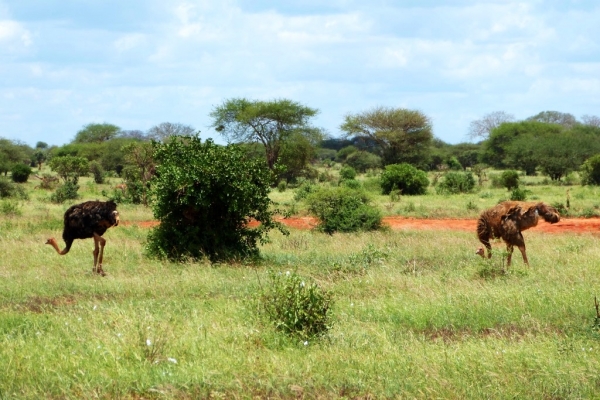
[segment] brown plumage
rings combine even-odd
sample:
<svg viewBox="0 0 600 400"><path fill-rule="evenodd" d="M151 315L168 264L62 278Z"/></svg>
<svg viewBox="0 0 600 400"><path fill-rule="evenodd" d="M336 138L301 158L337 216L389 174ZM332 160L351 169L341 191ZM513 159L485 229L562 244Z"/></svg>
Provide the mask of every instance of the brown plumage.
<svg viewBox="0 0 600 400"><path fill-rule="evenodd" d="M479 218L477 224L477 234L480 241L488 250L488 258L491 258L491 248L490 239L495 238L502 238L507 245L507 266L510 266L514 246L518 247L522 254L525 264L528 264L524 240L521 232L537 225L540 215L546 222L553 223L557 223L560 219L560 215L556 209L542 202L531 202L505 201L483 212ZM475 253L485 258L485 251L483 247L480 247Z"/></svg>
<svg viewBox="0 0 600 400"><path fill-rule="evenodd" d="M71 206L64 214L64 227L62 236L67 246L61 251L55 239L51 238L45 243L51 245L60 255L64 255L68 253L75 239L79 239L94 238L95 247L93 252L94 256L94 263L93 272L97 273L103 276L106 275L102 268L103 251L106 241L102 236L108 228L119 225L119 214L116 209L117 205L114 201L100 202L102 201L89 201L83 203Z"/></svg>

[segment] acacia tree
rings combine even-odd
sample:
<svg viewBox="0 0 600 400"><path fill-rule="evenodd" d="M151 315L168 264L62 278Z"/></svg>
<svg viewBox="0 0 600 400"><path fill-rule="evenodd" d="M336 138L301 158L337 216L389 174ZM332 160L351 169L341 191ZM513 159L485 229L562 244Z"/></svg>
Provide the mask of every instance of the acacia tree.
<svg viewBox="0 0 600 400"><path fill-rule="evenodd" d="M120 129L118 126L106 123L90 123L82 128L80 131L78 131L73 142L76 143L101 143L109 140L115 137L119 133Z"/></svg>
<svg viewBox="0 0 600 400"><path fill-rule="evenodd" d="M492 131L503 123L508 122L512 122L516 119L514 116L503 111L497 111L484 115L481 119L470 122L468 137L472 140L483 140L487 139Z"/></svg>
<svg viewBox="0 0 600 400"><path fill-rule="evenodd" d="M309 124L309 120L317 114L318 110L304 106L299 103L284 99L269 101L253 101L243 98L234 98L226 101L220 106L216 107L210 114L213 119L212 127L230 142L238 143L243 142L258 142L264 146L267 165L273 171L285 143L293 134L298 134L313 138L318 133L320 137L320 131Z"/></svg>
<svg viewBox="0 0 600 400"><path fill-rule="evenodd" d="M587 115L587 114L582 116L582 123L585 125L591 126L593 127L600 128L600 117L593 115Z"/></svg>
<svg viewBox="0 0 600 400"><path fill-rule="evenodd" d="M164 142L168 140L171 136L189 136L194 134L194 128L190 126L179 123L163 122L149 129L147 133L147 137L155 140Z"/></svg>
<svg viewBox="0 0 600 400"><path fill-rule="evenodd" d="M345 132L347 137L361 138L369 141L373 141L376 145L375 151L382 157L383 164L386 165L406 162L414 165L425 166L427 163L433 138L430 119L419 111L400 108L377 107L372 110L356 114L349 114L345 116L345 121L339 128Z"/></svg>
<svg viewBox="0 0 600 400"><path fill-rule="evenodd" d="M545 123L556 124L560 125L568 129L573 127L577 124L577 120L572 114L568 113L564 113L556 111L544 111L530 117L526 119L529 121L536 121Z"/></svg>
<svg viewBox="0 0 600 400"><path fill-rule="evenodd" d="M269 230L276 227L286 233L281 224L272 219L276 211L271 208L273 203L268 196L273 175L262 160L248 158L239 145L218 146L209 140L203 143L197 136L173 138L166 143L153 141L154 157L157 164L156 173L151 190L153 213L160 223L149 235L147 249L150 255L175 260L195 259L206 256L212 260L252 256L258 254L258 242L263 243ZM249 228L249 221L258 221L260 225Z"/></svg>

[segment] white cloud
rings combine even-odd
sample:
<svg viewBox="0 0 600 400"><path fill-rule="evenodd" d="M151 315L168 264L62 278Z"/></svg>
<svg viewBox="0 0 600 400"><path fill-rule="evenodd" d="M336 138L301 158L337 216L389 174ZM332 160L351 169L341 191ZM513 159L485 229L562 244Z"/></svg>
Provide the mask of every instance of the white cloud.
<svg viewBox="0 0 600 400"><path fill-rule="evenodd" d="M0 46L19 47L29 47L32 43L31 33L26 29L19 23L14 21L8 20L0 20Z"/></svg>

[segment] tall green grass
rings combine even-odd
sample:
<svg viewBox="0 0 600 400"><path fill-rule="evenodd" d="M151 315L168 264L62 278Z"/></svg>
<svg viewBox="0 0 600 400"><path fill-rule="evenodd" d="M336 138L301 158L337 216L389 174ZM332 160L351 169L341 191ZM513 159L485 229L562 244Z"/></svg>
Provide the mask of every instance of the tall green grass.
<svg viewBox="0 0 600 400"><path fill-rule="evenodd" d="M93 241L76 241L69 255L61 256L43 242L50 236L60 237L62 214L68 205L52 205L35 193L21 207L22 215L0 215L0 398L46 399L62 398L297 398L595 398L600 387L600 335L595 327L594 297L600 294L600 249L595 235L524 233L531 267L524 266L518 251L508 272L502 272L503 243L494 243L494 258L485 261L473 253L479 244L474 232L430 231L398 231L327 235L316 232L292 230L290 237L272 233L271 242L261 248L262 260L255 264L168 263L147 259L142 252L147 230L132 224L107 230L104 267L109 276L102 278L91 273ZM255 301L261 282L267 282L268 270L293 271L333 293L333 328L326 337L309 342L291 338L277 331L258 316ZM152 217L144 207L119 205L123 220L143 221ZM439 207L424 202L425 209Z"/></svg>

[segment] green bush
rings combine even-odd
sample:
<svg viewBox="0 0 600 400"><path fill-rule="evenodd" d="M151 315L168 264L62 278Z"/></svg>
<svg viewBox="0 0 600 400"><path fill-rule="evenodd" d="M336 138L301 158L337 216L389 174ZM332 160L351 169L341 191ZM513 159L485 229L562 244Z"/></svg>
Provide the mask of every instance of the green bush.
<svg viewBox="0 0 600 400"><path fill-rule="evenodd" d="M511 193L510 200L515 201L524 201L528 198L527 197L530 192L529 190L517 188L514 188Z"/></svg>
<svg viewBox="0 0 600 400"><path fill-rule="evenodd" d="M332 294L319 288L316 284L306 282L305 279L295 273L285 273L269 271L269 281L261 291L259 295L259 310L279 331L302 340L307 340L321 336L327 333L332 326L331 317Z"/></svg>
<svg viewBox="0 0 600 400"><path fill-rule="evenodd" d="M463 170L463 167L456 157L452 156L446 160L446 164L447 164L449 169L454 171L458 171Z"/></svg>
<svg viewBox="0 0 600 400"><path fill-rule="evenodd" d="M358 151L353 153L352 153L346 157L345 163L350 166L354 168L357 172L363 173L370 169L374 169L381 168L381 157L366 151Z"/></svg>
<svg viewBox="0 0 600 400"><path fill-rule="evenodd" d="M357 174L357 173L355 169L349 166L343 166L340 170L340 175L341 179L346 180L356 179L355 178Z"/></svg>
<svg viewBox="0 0 600 400"><path fill-rule="evenodd" d="M351 145L344 147L339 150L336 155L336 160L339 162L344 162L349 155L358 151L358 150L355 146Z"/></svg>
<svg viewBox="0 0 600 400"><path fill-rule="evenodd" d="M519 175L517 171L511 170L505 170L500 177L500 181L503 187L507 188L508 190L512 190L519 187Z"/></svg>
<svg viewBox="0 0 600 400"><path fill-rule="evenodd" d="M381 213L377 208L372 206L368 197L364 192L344 187L339 187L335 188L322 188L308 196L306 200L308 205L309 212L317 217L320 221L317 229L330 234L337 232L351 232L375 230L381 228L381 222L382 218Z"/></svg>
<svg viewBox="0 0 600 400"><path fill-rule="evenodd" d="M313 193L318 190L318 186L317 186L309 181L304 181L296 190L295 194L294 195L294 200L296 201L300 201L305 199L312 193Z"/></svg>
<svg viewBox="0 0 600 400"><path fill-rule="evenodd" d="M78 177L85 176L90 172L89 162L86 158L74 156L59 156L57 157L53 157L48 163L51 169L59 175L63 180L65 182L69 181L76 185L78 182Z"/></svg>
<svg viewBox="0 0 600 400"><path fill-rule="evenodd" d="M27 182L30 175L32 171L30 167L24 164L15 164L12 169L11 172L12 180L17 183L23 183Z"/></svg>
<svg viewBox="0 0 600 400"><path fill-rule="evenodd" d="M581 176L582 184L587 185L600 185L600 153L587 159L581 167Z"/></svg>
<svg viewBox="0 0 600 400"><path fill-rule="evenodd" d="M90 171L92 174L94 178L94 180L96 184L100 184L104 183L105 171L101 164L96 161L94 161L90 163Z"/></svg>
<svg viewBox="0 0 600 400"><path fill-rule="evenodd" d="M416 195L425 194L429 183L426 173L407 163L403 163L401 164L394 164L386 166L381 175L381 183L382 193L385 195L389 194L392 190L397 189L401 190L403 195Z"/></svg>
<svg viewBox="0 0 600 400"><path fill-rule="evenodd" d="M16 185L5 177L0 177L0 198L16 198L24 200L28 200L28 195L24 188L19 185Z"/></svg>
<svg viewBox="0 0 600 400"><path fill-rule="evenodd" d="M282 193L286 191L287 187L287 182L285 179L281 179L277 185L277 187L278 191Z"/></svg>
<svg viewBox="0 0 600 400"><path fill-rule="evenodd" d="M62 203L67 200L71 200L76 199L79 197L78 193L79 185L71 181L67 181L63 184L58 186L54 193L50 196L50 200L55 203Z"/></svg>
<svg viewBox="0 0 600 400"><path fill-rule="evenodd" d="M362 186L361 182L357 180L353 179L347 179L349 180L344 180L340 182L340 185L348 188L357 190L361 188Z"/></svg>
<svg viewBox="0 0 600 400"><path fill-rule="evenodd" d="M165 143L153 142L156 173L151 190L153 214L161 223L149 233L146 249L150 256L177 261L207 257L212 261L253 257L259 254L258 244L266 242L268 230L278 228L284 233L288 233L281 225L273 220L273 215L279 211L271 208L273 204L268 195L275 177L262 160L248 158L240 146L234 145L221 146L208 139L204 144L198 136L178 136ZM259 221L258 227L248 227L250 221Z"/></svg>
<svg viewBox="0 0 600 400"><path fill-rule="evenodd" d="M438 193L443 194L450 194L467 193L471 192L474 188L476 183L473 174L470 172L447 172L444 176L442 181L438 185L436 189Z"/></svg>

